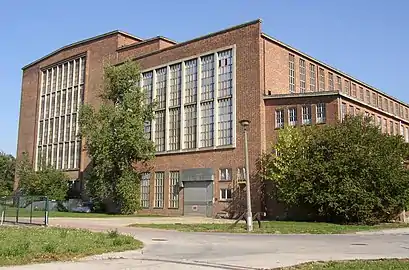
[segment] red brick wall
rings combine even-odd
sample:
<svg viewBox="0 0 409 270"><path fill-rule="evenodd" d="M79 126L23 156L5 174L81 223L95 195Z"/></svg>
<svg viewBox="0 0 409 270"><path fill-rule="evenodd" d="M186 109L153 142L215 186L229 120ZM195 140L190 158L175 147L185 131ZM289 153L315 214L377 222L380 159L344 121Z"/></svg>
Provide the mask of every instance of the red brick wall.
<svg viewBox="0 0 409 270"><path fill-rule="evenodd" d="M117 47L119 48L123 46L128 46L128 45L141 42L141 41L135 39L125 35L121 34L119 34L118 37L118 43Z"/></svg>
<svg viewBox="0 0 409 270"><path fill-rule="evenodd" d="M238 121L244 118L251 120L249 142L250 162L252 170L261 150L260 142L262 137L259 129L262 120L260 116L260 105L262 98L260 91L260 49L259 45L260 39L260 22L253 23L179 45L174 45L170 42L160 39L148 46L137 46L131 49L117 52L118 45L125 45L134 42L124 37L111 36L62 51L26 69L23 76L23 82L18 152L27 151L31 156L34 151L36 138L34 137L37 121L37 112L39 75L40 69L53 64L81 54L86 54L87 60L84 102L93 105L99 105L98 95L102 85L103 65L115 63L128 57L146 55L138 59L143 69L150 68L180 59L194 56L228 46L236 45L236 90L237 96L236 100L237 108L236 112L237 132L236 149L214 150L204 152L158 156L152 164L155 171L165 171L167 178L169 170L181 170L189 168L198 168L209 167L214 169L216 176L214 187L214 197L219 198L218 168L231 168L235 174L237 167L244 167L243 137L241 128ZM82 172L87 166L89 162L85 150L82 151L80 170ZM165 206L168 206L168 182L165 180ZM175 213L182 213L182 202L179 210L160 210L169 214ZM219 211L220 206L216 206L214 211ZM151 53L158 49L163 49L156 53ZM71 176L75 177L75 172L70 172Z"/></svg>
<svg viewBox="0 0 409 270"><path fill-rule="evenodd" d="M264 68L263 72L264 74L264 82L261 84L266 95L270 90L272 94L289 94L289 79L288 56L288 51L285 49L265 39L261 39L262 44L262 48L265 55L263 60Z"/></svg>
<svg viewBox="0 0 409 270"><path fill-rule="evenodd" d="M369 106L356 100L351 99L347 97L340 98L340 106L342 106L342 103L346 104L347 112L350 115L350 111L353 107L354 114L356 115L360 113L363 114L367 113L371 116L374 116L375 123L378 123L378 116L387 121L387 127L386 131L383 125L381 131L389 133L391 120L393 123L393 131L395 134L395 125L398 124L399 126L399 135L401 134L400 125L404 126L404 131L406 134L406 127L409 127L409 123L406 121L398 118L394 115L378 108L377 107Z"/></svg>
<svg viewBox="0 0 409 270"><path fill-rule="evenodd" d="M153 171L163 171L168 172L172 170L182 170L190 168L213 168L215 173L214 190L214 197L219 198L219 188L229 184L223 183L219 184L218 175L219 168L232 168L234 177L238 167L244 167L243 132L238 121L244 118L251 120L249 136L250 170L254 170L256 161L262 151L260 142L262 137L261 136L260 128L261 123L260 104L262 101L262 96L260 92L260 67L259 54L260 24L256 23L245 27L182 45L176 45L166 50L144 57L139 58L138 61L141 65L142 69L147 69L168 63L180 59L198 55L232 45L236 45L236 66L237 124L237 149L213 150L202 152L196 152L181 154L158 155L151 163ZM149 211L159 211L166 214L183 213L183 202L181 197L179 210L164 209L160 210L153 209ZM214 207L214 213L223 210L227 203L216 203ZM165 180L165 208L168 204L168 198L169 182ZM153 196L151 196L151 206L153 203ZM153 180L150 185L153 188ZM151 195L154 193L152 188ZM183 198L183 190L181 196Z"/></svg>
<svg viewBox="0 0 409 270"><path fill-rule="evenodd" d="M23 70L22 89L20 111L19 132L17 150L17 158L20 158L22 152L27 152L31 158L35 152L37 135L36 131L38 122L38 106L39 102L38 98L40 87L40 77L41 69L59 62L84 54L87 56L86 75L84 101L91 104L98 104L97 96L98 92L102 85L102 79L103 63L107 60L107 56L113 53L117 48L117 44L118 40L117 35L112 35L65 50L53 55L38 63ZM83 170L88 162L82 158L81 163L81 170ZM69 174L73 177L77 175L74 171ZM83 152L83 157L85 156L85 152Z"/></svg>
<svg viewBox="0 0 409 270"><path fill-rule="evenodd" d="M117 60L118 62L122 62L128 59L132 59L138 56L139 56L159 50L160 46L160 41L159 39L155 39L150 41L136 44L136 45L128 47L121 49L118 50L117 55Z"/></svg>
<svg viewBox="0 0 409 270"><path fill-rule="evenodd" d="M336 96L335 96L295 97L291 98L273 99L269 99L265 101L266 107L266 125L267 149L276 141L277 133L278 129L275 128L275 111L278 109L285 109L285 125L288 125L288 108L293 107L297 107L297 124L301 126L302 120L302 106L309 103L312 107L312 124L316 124L316 104L321 103L326 103L326 124L336 123L338 116L338 101Z"/></svg>
<svg viewBox="0 0 409 270"><path fill-rule="evenodd" d="M170 42L166 40L160 39L159 42L159 49L162 49L170 47L175 45L175 44Z"/></svg>
<svg viewBox="0 0 409 270"><path fill-rule="evenodd" d="M330 92L329 85L329 73L333 73L334 90L337 91L337 77L340 77L342 83L341 92L344 92L346 82L348 82L350 91L350 96L354 98L364 106L371 105L377 108L384 112L394 113L391 108L385 108L384 103L386 99L389 105L392 99L383 94L373 90L367 85L355 79L348 78L335 69L328 68L311 57L303 55L298 52L283 46L263 36L261 39L260 50L266 54L261 56L261 84L265 94L271 91L271 94L289 94L289 53L295 56L294 62L295 70L295 92L300 93L300 59L305 60L306 78L306 92L310 92L310 64L313 64L315 68L316 89L319 90L319 70L323 68L325 79L325 90ZM409 108L399 103L399 110L396 115L409 125ZM373 104L373 97L374 93L378 101L380 96L383 104ZM361 101L360 92L361 87L364 93L364 99ZM366 95L368 89L370 93L370 101L367 100ZM356 94L353 94L353 85L356 85ZM396 101L393 101L393 105L395 106ZM408 109L408 114L405 113Z"/></svg>

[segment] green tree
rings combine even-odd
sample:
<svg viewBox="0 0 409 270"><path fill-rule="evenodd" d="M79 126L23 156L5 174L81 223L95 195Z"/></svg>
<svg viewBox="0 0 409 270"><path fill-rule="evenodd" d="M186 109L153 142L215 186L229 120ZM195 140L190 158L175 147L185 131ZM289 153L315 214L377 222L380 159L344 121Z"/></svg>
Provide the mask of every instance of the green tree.
<svg viewBox="0 0 409 270"><path fill-rule="evenodd" d="M19 179L19 188L23 193L24 195L37 196L46 196L50 199L57 200L64 200L67 194L69 182L69 178L67 174L50 166L44 166L41 170L35 171L32 166L26 154L23 155L17 166L17 172Z"/></svg>
<svg viewBox="0 0 409 270"><path fill-rule="evenodd" d="M128 61L118 66L107 66L104 71L104 83L101 95L101 104L96 108L86 104L81 108L79 120L80 132L86 143L86 148L91 159L92 169L87 179L86 186L91 196L101 202L110 200L119 205L122 213L134 213L140 206L139 184L141 175L134 167L137 163L148 161L154 157L154 143L145 135L145 123L150 122L153 118L152 104L145 104L145 96L139 86L140 72L137 63L132 61Z"/></svg>
<svg viewBox="0 0 409 270"><path fill-rule="evenodd" d="M0 195L6 195L10 194L13 190L13 187L15 175L15 159L13 156L0 151Z"/></svg>
<svg viewBox="0 0 409 270"><path fill-rule="evenodd" d="M360 116L352 117L347 116L345 120L334 125L317 126L298 128L287 128L281 131L276 145L279 155L271 154L265 155L263 159L264 168L263 177L273 182L275 198L291 207L301 207L320 219L333 222L362 223L376 223L389 221L402 211L409 200L409 173L403 163L409 156L409 147L400 136L390 136L381 132L379 128L368 118Z"/></svg>

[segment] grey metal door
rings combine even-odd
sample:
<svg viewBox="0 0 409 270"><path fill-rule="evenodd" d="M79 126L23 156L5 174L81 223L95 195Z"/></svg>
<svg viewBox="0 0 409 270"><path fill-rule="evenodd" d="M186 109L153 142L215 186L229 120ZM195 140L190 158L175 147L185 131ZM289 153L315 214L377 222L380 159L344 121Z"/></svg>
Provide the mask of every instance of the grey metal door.
<svg viewBox="0 0 409 270"><path fill-rule="evenodd" d="M203 216L212 217L213 193L213 181L191 181L189 182L184 182L184 215L188 215Z"/></svg>

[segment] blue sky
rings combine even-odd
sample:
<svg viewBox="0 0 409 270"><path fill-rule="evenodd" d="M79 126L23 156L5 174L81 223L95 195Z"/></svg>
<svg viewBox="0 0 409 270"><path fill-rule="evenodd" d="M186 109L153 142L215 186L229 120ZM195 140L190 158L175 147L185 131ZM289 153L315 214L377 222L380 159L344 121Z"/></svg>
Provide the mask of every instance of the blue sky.
<svg viewBox="0 0 409 270"><path fill-rule="evenodd" d="M162 35L178 41L183 41L259 18L263 20L262 31L298 49L404 101L409 103L409 55L406 51L409 47L409 0L347 0L339 1L317 0L212 0L194 1L190 0L134 1L80 0L60 1L0 0L0 28L2 36L0 44L1 59L0 64L0 150L15 154L16 148L20 102L22 67L31 62L64 45L116 29L122 30L143 38Z"/></svg>

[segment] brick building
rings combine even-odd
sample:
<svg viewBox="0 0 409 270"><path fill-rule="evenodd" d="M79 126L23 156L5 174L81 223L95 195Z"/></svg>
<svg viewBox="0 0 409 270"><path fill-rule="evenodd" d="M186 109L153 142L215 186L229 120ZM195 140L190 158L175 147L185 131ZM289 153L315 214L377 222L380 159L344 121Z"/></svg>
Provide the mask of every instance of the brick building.
<svg viewBox="0 0 409 270"><path fill-rule="evenodd" d="M244 177L243 133L239 121L243 119L250 119L249 136L250 172L254 171L256 161L260 154L269 149L278 128L284 125L304 125L333 122L347 114L365 113L373 116L384 132L403 135L409 141L409 124L408 105L263 33L260 19L181 43L160 36L148 39L142 39L121 31L111 32L65 46L24 67L23 72L18 146L17 153L27 152L36 167L40 158L45 158L46 162L66 171L74 182L74 188L80 188L82 176L89 163L82 140L77 137L78 127L77 111L81 103L99 104L97 96L102 83L103 64L118 64L129 58L139 62L142 72L141 86L147 95L147 102L151 102L154 97L158 103L154 121L146 124L146 132L156 144L157 153L150 173L145 173L141 185L142 205L146 211L174 215L214 215L228 206L232 191Z"/></svg>

